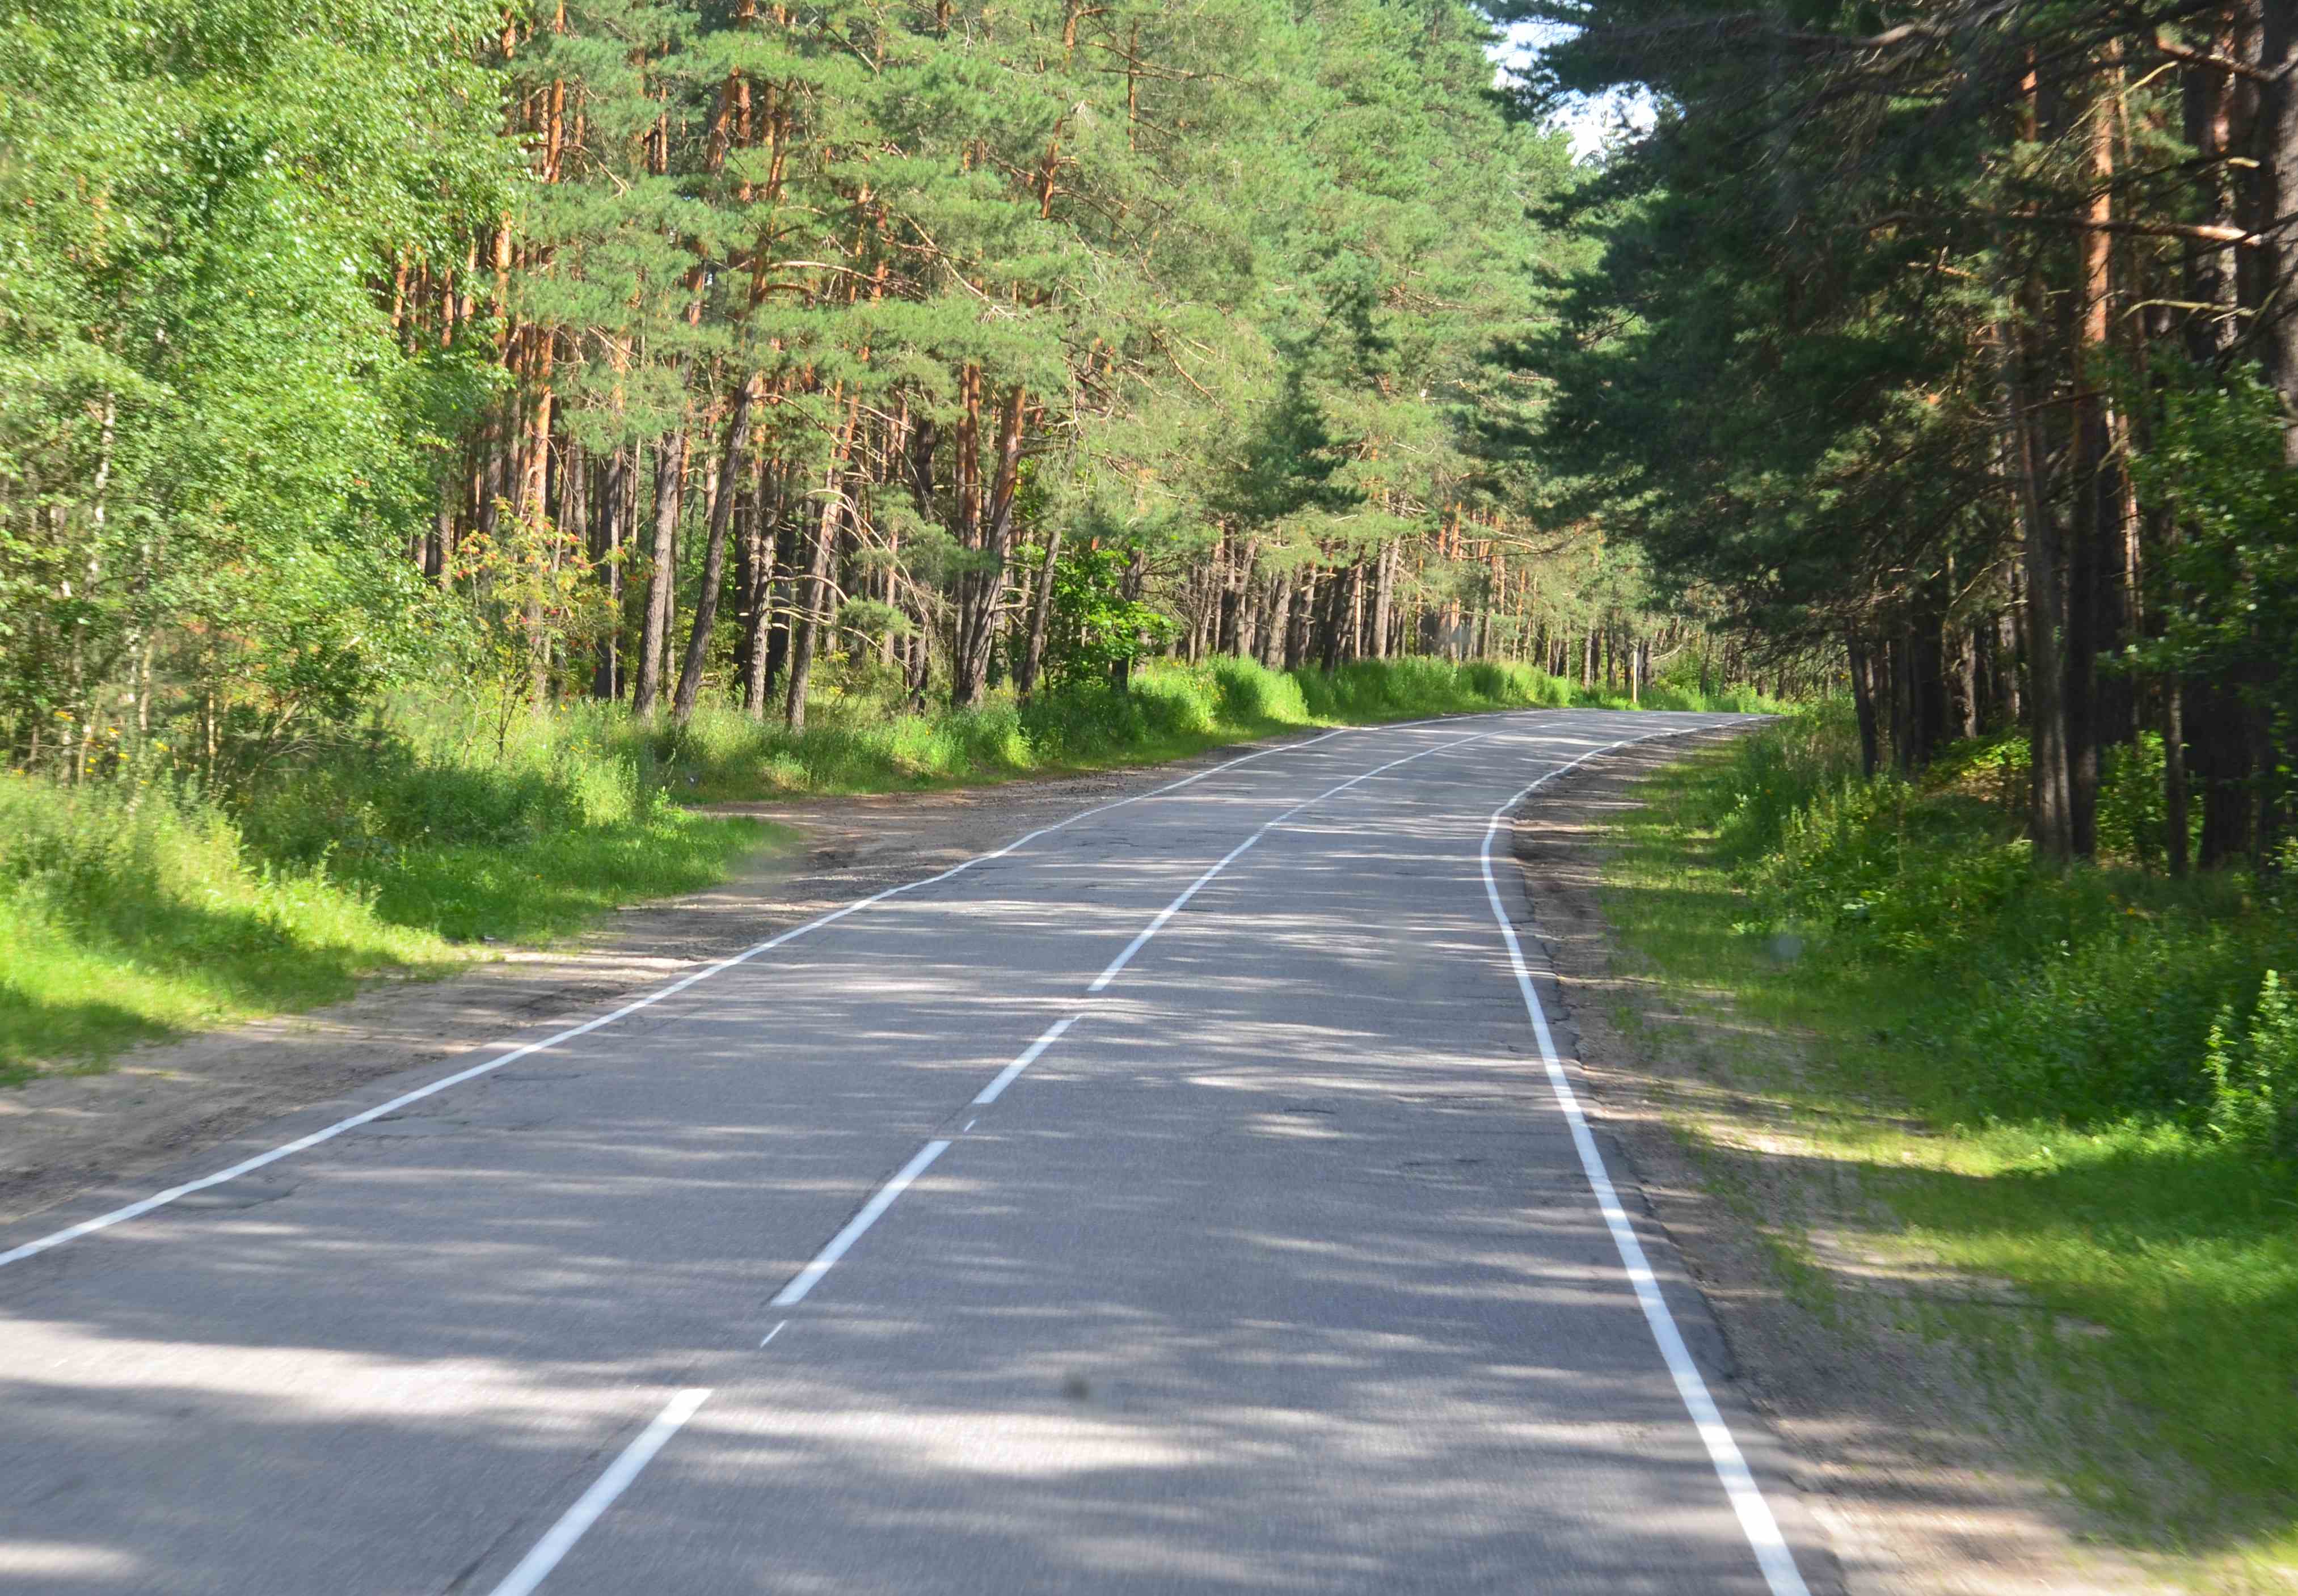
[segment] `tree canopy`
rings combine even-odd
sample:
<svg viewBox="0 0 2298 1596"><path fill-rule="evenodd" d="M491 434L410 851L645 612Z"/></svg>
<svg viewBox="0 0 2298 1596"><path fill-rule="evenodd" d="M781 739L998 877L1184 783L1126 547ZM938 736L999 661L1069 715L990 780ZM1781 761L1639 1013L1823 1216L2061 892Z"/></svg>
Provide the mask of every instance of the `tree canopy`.
<svg viewBox="0 0 2298 1596"><path fill-rule="evenodd" d="M1533 451L1569 487L1572 503L1637 540L1674 591L1705 589L1732 625L1781 646L1837 639L1847 651L1871 753L1912 768L1950 737L2023 726L2033 754L2036 843L2058 857L2092 853L2102 769L2151 747L2166 760L2162 844L2183 868L2193 786L2204 860L2266 859L2287 820L2298 657L2290 649L2292 524L2281 497L2298 450L2298 128L2287 8L2240 3L1802 5L1774 12L1680 0L1543 1L1517 10L1573 29L1536 63L1538 96L1647 87L1660 111L1655 131L1620 151L1553 222L1600 236L1603 252L1567 285L1559 323L1516 355L1555 385Z"/></svg>
<svg viewBox="0 0 2298 1596"><path fill-rule="evenodd" d="M1641 591L1594 602L1577 575L1592 528L1556 534L1521 458L1492 447L1482 418L1537 400L1487 356L1543 315L1541 266L1568 247L1532 219L1574 182L1562 146L1494 89L1487 21L1451 0L997 4L564 0L533 11L431 4L316 12L202 0L192 26L134 0L94 0L12 13L0 59L6 278L0 289L0 707L16 762L77 773L169 740L211 770L350 713L389 682L475 673L536 702L591 692L684 718L707 693L801 721L815 661L833 649L961 705L1091 662L1118 675L1144 651L1236 649L1290 666L1411 649L1515 652L1560 670L1633 674Z"/></svg>

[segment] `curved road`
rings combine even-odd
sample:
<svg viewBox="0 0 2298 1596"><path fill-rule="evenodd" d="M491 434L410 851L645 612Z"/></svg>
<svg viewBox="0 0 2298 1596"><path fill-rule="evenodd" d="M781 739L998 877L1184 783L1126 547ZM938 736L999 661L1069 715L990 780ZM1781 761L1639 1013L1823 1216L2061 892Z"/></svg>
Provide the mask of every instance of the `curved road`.
<svg viewBox="0 0 2298 1596"><path fill-rule="evenodd" d="M1724 723L1723 716L1539 712L1341 732L1228 762L1175 786L1089 811L953 872L881 895L628 1007L437 1080L401 1078L234 1145L184 1184L119 1209L84 1204L0 1231L0 1591L275 1596L945 1592L1795 1592L1838 1588L1768 1437L1723 1378L1706 1309L1583 1124L1544 1025L1553 1004L1500 815L1538 779L1618 741Z"/></svg>

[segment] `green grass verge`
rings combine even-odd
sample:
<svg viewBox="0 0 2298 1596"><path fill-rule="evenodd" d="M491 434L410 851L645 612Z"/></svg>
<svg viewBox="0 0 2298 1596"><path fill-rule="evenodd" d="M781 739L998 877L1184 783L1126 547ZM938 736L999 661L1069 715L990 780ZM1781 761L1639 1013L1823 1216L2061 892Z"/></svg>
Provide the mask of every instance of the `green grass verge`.
<svg viewBox="0 0 2298 1596"><path fill-rule="evenodd" d="M131 1045L273 1013L295 1012L350 996L361 977L389 971L426 977L445 973L488 953L488 943L543 942L575 931L599 913L624 903L698 889L723 879L734 861L782 833L754 821L704 819L657 800L578 823L475 840L424 841L393 842L389 825L343 823L334 846L302 851L263 831L264 813L235 812L164 786L67 788L0 775L0 1087L52 1070L92 1068ZM401 793L419 806L425 783L418 770ZM292 788L266 798L271 812L293 805ZM298 825L323 826L325 813L305 812Z"/></svg>
<svg viewBox="0 0 2298 1596"><path fill-rule="evenodd" d="M1830 709L1674 766L1648 783L1607 873L1607 911L1623 939L1681 1004L1723 993L1742 1040L1724 1046L1720 1066L1789 1112L1817 1181L1847 1171L1905 1228L1892 1246L2013 1286L2023 1308L1917 1302L1921 1328L1955 1338L2048 1439L2037 1460L2138 1545L2221 1588L2274 1588L2298 1563L2298 1170L2266 1121L2228 1112L2225 1058L2251 1058L2254 1087L2271 1071L2267 969L2292 970L2298 942L2290 900L2243 877L2181 883L2122 866L2046 873L2029 863L1997 777L2017 768L2016 749L1969 748L1918 787L1854 780L1848 727Z"/></svg>

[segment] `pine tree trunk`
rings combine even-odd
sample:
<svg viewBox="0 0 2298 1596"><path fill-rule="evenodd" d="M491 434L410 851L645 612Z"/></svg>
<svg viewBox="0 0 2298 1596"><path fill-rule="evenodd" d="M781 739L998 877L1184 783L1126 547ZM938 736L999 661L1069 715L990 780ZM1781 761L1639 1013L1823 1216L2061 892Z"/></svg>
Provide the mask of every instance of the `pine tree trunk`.
<svg viewBox="0 0 2298 1596"><path fill-rule="evenodd" d="M784 712L786 724L792 732L804 731L811 672L828 603L829 578L836 541L840 501L835 492L836 467L830 470L831 494L820 514L811 544L806 569L794 591Z"/></svg>
<svg viewBox="0 0 2298 1596"><path fill-rule="evenodd" d="M2242 863L2252 853L2251 740L2246 729L2247 715L2235 688L2219 680L2193 682L2186 701L2186 730L2191 774L2200 782L2203 815L2198 864L2205 870Z"/></svg>
<svg viewBox="0 0 2298 1596"><path fill-rule="evenodd" d="M1308 657L1308 645L1316 616L1319 572L1313 566L1304 566L1299 573L1292 597L1293 600L1285 639L1285 668L1289 671L1302 667Z"/></svg>
<svg viewBox="0 0 2298 1596"><path fill-rule="evenodd" d="M1327 572L1322 585L1324 591L1315 643L1321 670L1328 674L1337 671L1342 662L1348 608L1347 589L1349 583L1343 572Z"/></svg>
<svg viewBox="0 0 2298 1596"><path fill-rule="evenodd" d="M609 702L620 697L623 684L619 669L624 590L621 554L629 507L625 496L633 485L632 448L626 444L616 447L608 457L601 475L593 553L604 589L609 620L598 645L592 683L592 697Z"/></svg>
<svg viewBox="0 0 2298 1596"><path fill-rule="evenodd" d="M632 713L642 720L653 715L661 696L665 650L674 618L676 579L674 539L681 506L687 439L683 429L670 434L657 445L654 475L654 513L649 569L637 671L632 690Z"/></svg>
<svg viewBox="0 0 2298 1596"><path fill-rule="evenodd" d="M454 553L454 532L461 480L451 475L441 481L431 531L426 541L424 566L425 575L443 587L451 585L451 569Z"/></svg>
<svg viewBox="0 0 2298 1596"><path fill-rule="evenodd" d="M738 497L729 542L733 559L732 587L734 607L734 640L730 674L730 688L739 699L748 682L754 654L755 608L759 588L765 465L763 460L755 462L748 475L747 502Z"/></svg>
<svg viewBox="0 0 2298 1596"><path fill-rule="evenodd" d="M974 503L980 471L977 448L969 448L969 441L978 442L981 379L978 370L971 370L970 409L961 436L960 491L967 501L961 513L962 527L971 527L974 536L961 540L980 555L980 565L959 578L956 650L952 662L952 703L963 708L976 702L986 687L998 618L1003 611L1014 500L1018 488L1021 434L1026 396L1017 385L1002 407L986 496Z"/></svg>
<svg viewBox="0 0 2298 1596"><path fill-rule="evenodd" d="M1272 670L1285 668L1285 640L1289 631L1294 573L1287 571L1269 578L1266 618L1261 627L1261 660L1264 666Z"/></svg>
<svg viewBox="0 0 2298 1596"><path fill-rule="evenodd" d="M1250 542L1243 555L1229 555L1230 534L1224 533L1220 547L1224 557L1219 566L1220 582L1218 598L1219 614L1214 645L1216 651L1234 655L1245 651L1241 641L1248 628L1246 618L1249 610L1252 563Z"/></svg>
<svg viewBox="0 0 2298 1596"><path fill-rule="evenodd" d="M1393 542L1383 547L1376 563L1372 607L1371 649L1374 658L1385 658L1390 652L1389 635L1392 620L1396 569L1401 552L1401 542Z"/></svg>
<svg viewBox="0 0 2298 1596"><path fill-rule="evenodd" d="M2075 856L2063 655L2062 600L2063 575L2059 527L2041 492L2044 448L2024 378L2027 359L2021 334L2007 325L2001 335L2011 427L2012 462L2015 475L2026 591L2026 650L2033 790L2029 827L2040 856L2062 863Z"/></svg>
<svg viewBox="0 0 2298 1596"><path fill-rule="evenodd" d="M812 666L818 652L821 630L830 620L830 580L845 500L839 489L840 479L852 451L859 423L860 397L857 393L850 401L841 437L824 475L824 500L812 543L806 575L794 591L784 710L786 724L793 732L804 731Z"/></svg>
<svg viewBox="0 0 2298 1596"><path fill-rule="evenodd" d="M706 550L692 624L674 699L673 717L681 727L690 723L697 704L719 601L725 551L733 505L740 492L742 452L747 448L750 412L761 382L754 374L736 392L729 417L723 455L715 476L708 518Z"/></svg>
<svg viewBox="0 0 2298 1596"><path fill-rule="evenodd" d="M1873 654L1856 635L1847 641L1856 716L1861 746L1863 774L1872 779L1881 769L1881 738L1876 700L1875 664Z"/></svg>
<svg viewBox="0 0 2298 1596"><path fill-rule="evenodd" d="M555 393L550 385L554 344L548 332L531 328L527 342L533 346L529 376L534 385L528 425L522 436L520 468L517 478L520 538L539 542L550 537L547 498L551 454L550 441ZM538 713L546 707L549 671L549 642L545 629L543 572L555 566L555 552L538 546L525 551L530 563L525 602L529 703Z"/></svg>
<svg viewBox="0 0 2298 1596"><path fill-rule="evenodd" d="M2165 845L2167 867L2171 877L2182 878L2189 874L2191 826L2184 721L2185 684L2174 675L2164 682L2163 703Z"/></svg>
<svg viewBox="0 0 2298 1596"><path fill-rule="evenodd" d="M554 573L561 567L568 552L578 550L589 555L593 541L593 508L591 496L591 469L588 453L581 444L570 439L563 442L554 474L558 505L550 563ZM550 644L559 666L572 666L565 655L562 639L551 639Z"/></svg>
<svg viewBox="0 0 2298 1596"><path fill-rule="evenodd" d="M2253 200L2240 221L2261 235L2263 247L2257 251L2266 291L2253 301L2264 313L2259 346L2268 375L2283 399L2285 463L2298 467L2298 308L2291 304L2293 284L2298 284L2298 231L2286 219L2298 206L2298 8L2286 0L2263 0L2260 3L2258 120L2255 153L2259 161L2251 186Z"/></svg>
<svg viewBox="0 0 2298 1596"><path fill-rule="evenodd" d="M1053 603L1054 578L1062 533L1057 528L1046 533L1046 548L1038 571L1026 649L1016 679L1016 691L1025 699L1035 690L1044 660Z"/></svg>
<svg viewBox="0 0 2298 1596"><path fill-rule="evenodd" d="M772 700L786 674L804 576L800 558L812 547L807 541L810 520L790 515L777 527L774 543L774 583L770 599L766 658L761 684L765 700Z"/></svg>
<svg viewBox="0 0 2298 1596"><path fill-rule="evenodd" d="M775 661L773 648L775 602L780 570L783 514L781 473L770 463L761 462L749 533L750 573L746 596L742 665L742 708L752 720L763 719L771 689L771 672Z"/></svg>
<svg viewBox="0 0 2298 1596"><path fill-rule="evenodd" d="M1997 726L2007 727L2023 724L2025 707L2021 690L2019 616L2021 607L2022 580L2015 567L2012 574L2010 602L1996 620L1992 652L1995 664L1994 697Z"/></svg>
<svg viewBox="0 0 2298 1596"><path fill-rule="evenodd" d="M1254 558L1257 552L1257 541L1249 542L1242 568L1237 576L1236 631L1231 651L1242 659L1258 659L1260 631L1264 608L1265 583L1254 575Z"/></svg>

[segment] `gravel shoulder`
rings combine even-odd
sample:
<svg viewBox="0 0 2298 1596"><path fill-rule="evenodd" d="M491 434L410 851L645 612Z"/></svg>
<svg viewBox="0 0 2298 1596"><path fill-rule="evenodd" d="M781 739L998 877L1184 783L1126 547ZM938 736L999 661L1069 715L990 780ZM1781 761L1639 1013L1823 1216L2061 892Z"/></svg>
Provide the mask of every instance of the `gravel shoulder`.
<svg viewBox="0 0 2298 1596"><path fill-rule="evenodd" d="M756 854L732 880L703 892L623 909L579 939L543 948L507 948L499 959L440 980L377 979L351 1002L133 1050L101 1073L49 1075L0 1095L0 1225L67 1202L80 1194L168 1167L271 1119L333 1099L385 1076L434 1064L443 1071L475 1049L558 1029L856 898L935 873L1084 807L1150 790L1274 743L1237 745L1155 767L954 790L707 806L703 813L752 815L798 829L801 843Z"/></svg>
<svg viewBox="0 0 2298 1596"><path fill-rule="evenodd" d="M1755 1046L1791 1069L1798 1044L1733 1014L1722 994L1673 991L1620 950L1604 914L1601 890L1612 823L1636 806L1636 783L1690 748L1733 734L1722 732L1624 750L1574 772L1518 817L1514 838L1543 947L1553 964L1598 1116L1711 1303L1746 1392L1786 1442L1805 1501L1831 1539L1853 1596L2114 1596L2174 1590L2087 1538L2079 1513L2060 1488L2016 1465L2035 1452L1952 1343L1901 1329L1911 1298L1964 1303L1985 1299L1994 1283L1906 1269L1899 1248L1889 1262L1859 1242L1886 1222L1861 1195L1854 1170L1804 1155L1787 1110L1735 1079L1731 1062Z"/></svg>

